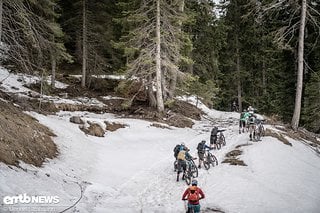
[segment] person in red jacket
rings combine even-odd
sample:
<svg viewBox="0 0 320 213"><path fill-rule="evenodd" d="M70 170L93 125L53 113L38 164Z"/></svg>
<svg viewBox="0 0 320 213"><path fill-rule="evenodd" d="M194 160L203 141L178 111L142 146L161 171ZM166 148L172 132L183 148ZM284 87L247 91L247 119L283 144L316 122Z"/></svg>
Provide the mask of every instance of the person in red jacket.
<svg viewBox="0 0 320 213"><path fill-rule="evenodd" d="M188 209L187 213L192 212L192 209L194 213L199 213L200 211L200 204L199 200L205 198L205 196L202 190L198 187L197 186L198 183L197 180L193 180L192 182L192 186L188 187L183 194L182 199L183 200L188 200Z"/></svg>

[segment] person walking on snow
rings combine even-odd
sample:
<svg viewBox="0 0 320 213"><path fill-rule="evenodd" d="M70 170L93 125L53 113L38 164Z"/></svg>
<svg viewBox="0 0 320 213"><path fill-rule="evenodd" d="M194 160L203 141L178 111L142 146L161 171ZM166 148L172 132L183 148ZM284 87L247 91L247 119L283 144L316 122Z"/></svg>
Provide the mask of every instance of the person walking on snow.
<svg viewBox="0 0 320 213"><path fill-rule="evenodd" d="M253 114L255 110L255 109L250 105L247 110L248 110L249 113Z"/></svg>
<svg viewBox="0 0 320 213"><path fill-rule="evenodd" d="M241 132L244 133L244 130L246 126L248 118L250 117L250 113L248 112L246 112L248 111L244 109L240 116L239 125L239 134L241 134Z"/></svg>
<svg viewBox="0 0 320 213"><path fill-rule="evenodd" d="M199 160L199 163L198 168L201 168L201 164L202 164L204 159L205 151L206 148L211 150L212 148L208 146L205 144L206 142L207 141L203 140L198 144L197 148Z"/></svg>
<svg viewBox="0 0 320 213"><path fill-rule="evenodd" d="M179 152L182 146L182 150L185 146L185 144L183 141L181 144L177 144L174 148L174 151L173 149L175 159L177 160L177 157Z"/></svg>
<svg viewBox="0 0 320 213"><path fill-rule="evenodd" d="M249 135L250 141L252 141L255 137L256 120L256 118L257 116L253 114L252 113L248 119Z"/></svg>
<svg viewBox="0 0 320 213"><path fill-rule="evenodd" d="M218 127L215 126L215 128L214 126L211 132L210 139L210 147L214 147L212 148L216 149L217 137L218 131Z"/></svg>
<svg viewBox="0 0 320 213"><path fill-rule="evenodd" d="M192 185L186 189L182 196L182 200L188 200L188 205L187 203L188 208L187 213L193 212L195 213L199 213L200 211L200 199L204 199L205 197L205 196L202 190L197 186L198 184L197 180L193 180L192 183Z"/></svg>
<svg viewBox="0 0 320 213"><path fill-rule="evenodd" d="M183 146L184 147L181 147L179 152L177 156L178 163L177 166L177 182L179 181L180 173L183 172L183 174L182 179L184 180L185 173L187 165L186 159L192 159L192 156L188 153L189 149L187 147Z"/></svg>

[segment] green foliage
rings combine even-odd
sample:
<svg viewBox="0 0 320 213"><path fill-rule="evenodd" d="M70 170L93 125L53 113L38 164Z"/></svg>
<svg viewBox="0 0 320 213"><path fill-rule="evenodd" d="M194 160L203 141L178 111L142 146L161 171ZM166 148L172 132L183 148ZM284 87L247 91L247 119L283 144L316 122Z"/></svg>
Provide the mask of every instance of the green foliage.
<svg viewBox="0 0 320 213"><path fill-rule="evenodd" d="M219 90L214 82L210 80L207 80L203 83L201 82L199 77L188 74L185 78L183 83L181 87L183 91L185 91L188 93L197 97L201 97L204 103L205 103L211 106L213 105L214 98L218 92Z"/></svg>
<svg viewBox="0 0 320 213"><path fill-rule="evenodd" d="M165 106L165 107L169 108L169 109L173 107L175 103L175 100L173 99L169 99L167 100L166 100L164 104Z"/></svg>
<svg viewBox="0 0 320 213"><path fill-rule="evenodd" d="M52 62L52 58L53 56L58 63L64 60L70 61L71 59L64 46L63 39L64 34L56 20L59 15L58 7L54 0L38 1L29 0L23 1L11 1L5 0L3 3L2 31L2 41L10 46L8 53L10 63L15 65L22 71L28 72L32 73L36 71L48 70Z"/></svg>
<svg viewBox="0 0 320 213"><path fill-rule="evenodd" d="M320 133L320 71L316 72L313 72L309 81L306 86L304 102L303 115L303 122L306 127L311 130L315 132Z"/></svg>
<svg viewBox="0 0 320 213"><path fill-rule="evenodd" d="M131 100L126 100L121 104L121 108L124 110L128 110L131 106L132 104L132 100L130 99Z"/></svg>
<svg viewBox="0 0 320 213"><path fill-rule="evenodd" d="M119 39L121 31L121 26L113 21L113 18L118 16L120 12L116 6L117 2L116 0L105 1L91 0L86 0L86 7L87 39L87 67L90 74L95 74L114 73L124 64L122 52L113 47L112 41L116 41ZM82 15L83 5L83 0L64 0L59 2L63 12L59 20L66 35L66 39L65 43L68 50L74 58L74 62L78 64L82 64L82 23L83 19Z"/></svg>
<svg viewBox="0 0 320 213"><path fill-rule="evenodd" d="M125 97L128 97L130 93L130 90L132 85L132 81L121 81L115 89L115 91Z"/></svg>

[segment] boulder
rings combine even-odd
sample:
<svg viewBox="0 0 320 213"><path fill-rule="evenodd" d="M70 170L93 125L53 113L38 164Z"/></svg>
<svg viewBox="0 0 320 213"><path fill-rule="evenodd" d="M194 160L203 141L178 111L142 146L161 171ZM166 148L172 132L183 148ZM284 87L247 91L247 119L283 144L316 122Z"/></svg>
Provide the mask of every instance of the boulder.
<svg viewBox="0 0 320 213"><path fill-rule="evenodd" d="M73 117L69 117L71 118L69 119L71 123L80 124L84 124L84 121L78 116L71 116Z"/></svg>
<svg viewBox="0 0 320 213"><path fill-rule="evenodd" d="M104 137L105 132L103 128L98 124L97 123L93 123L89 122L89 126L81 125L79 127L83 132L89 135L100 137Z"/></svg>

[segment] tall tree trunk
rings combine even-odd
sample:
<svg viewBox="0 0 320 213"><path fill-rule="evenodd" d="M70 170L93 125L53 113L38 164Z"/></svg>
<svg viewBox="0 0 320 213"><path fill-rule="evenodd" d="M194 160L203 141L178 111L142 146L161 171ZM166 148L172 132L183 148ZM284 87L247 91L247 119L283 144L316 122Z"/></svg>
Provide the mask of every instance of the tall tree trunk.
<svg viewBox="0 0 320 213"><path fill-rule="evenodd" d="M162 90L161 83L162 83L161 78L162 77L161 70L161 48L160 27L160 0L157 0L157 6L156 25L156 89L157 109L159 113L160 111L160 113L164 111L164 106Z"/></svg>
<svg viewBox="0 0 320 213"><path fill-rule="evenodd" d="M158 107L157 106L157 101L154 94L153 86L152 81L153 83L153 78L152 76L148 76L148 84L147 89L148 97L149 105L154 108Z"/></svg>
<svg viewBox="0 0 320 213"><path fill-rule="evenodd" d="M87 60L87 34L86 17L86 0L83 0L83 18L82 23L83 21L82 32L82 77L81 86L84 87L86 86L86 78Z"/></svg>
<svg viewBox="0 0 320 213"><path fill-rule="evenodd" d="M169 90L168 94L169 98L173 98L174 96L175 91L176 89L177 79L178 71L176 71L172 73L172 78L169 83ZM185 0L180 0L179 8L179 12L183 13L184 12ZM180 28L179 29L181 34L182 28L181 30L182 26L182 21L179 21ZM176 63L178 63L178 60L176 60Z"/></svg>
<svg viewBox="0 0 320 213"><path fill-rule="evenodd" d="M56 54L55 50L51 50L51 87L54 88L55 88L55 84L56 68ZM55 41L55 37L53 33L52 35L52 40L53 44ZM53 23L54 21L54 16L52 19ZM54 5L53 7L53 12L54 10Z"/></svg>
<svg viewBox="0 0 320 213"><path fill-rule="evenodd" d="M302 0L301 11L300 24L299 33L298 54L298 65L297 80L296 91L295 104L294 113L292 119L291 125L294 130L298 129L300 117L301 109L302 90L303 84L303 72L304 44L304 40L305 24L307 5L306 0Z"/></svg>
<svg viewBox="0 0 320 213"><path fill-rule="evenodd" d="M3 6L3 0L0 0L0 41L1 43L2 35L2 20Z"/></svg>
<svg viewBox="0 0 320 213"><path fill-rule="evenodd" d="M237 80L237 94L238 100L239 112L242 112L242 99L241 88L242 90L241 85L241 79L240 62L240 57L239 48L240 50L239 43L239 39L237 34L236 37L236 64Z"/></svg>
<svg viewBox="0 0 320 213"><path fill-rule="evenodd" d="M266 81L266 67L265 62L265 58L263 55L262 68L262 81L263 91L263 95L266 95L267 94Z"/></svg>
<svg viewBox="0 0 320 213"><path fill-rule="evenodd" d="M56 61L55 54L53 53L51 53L51 87L54 88L55 88L55 84L56 68Z"/></svg>

